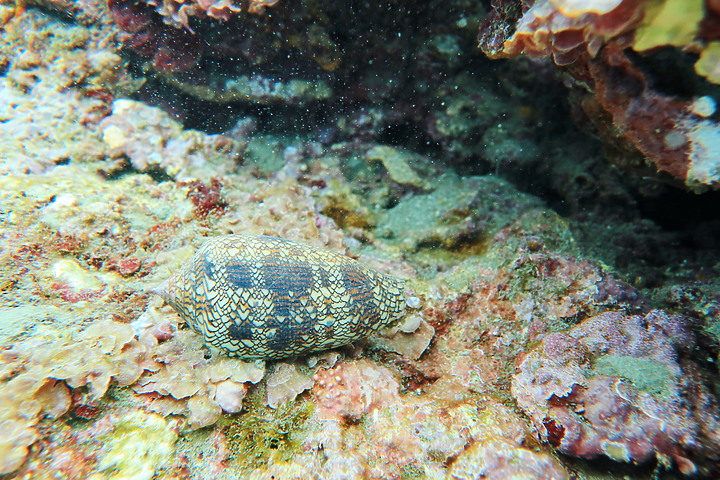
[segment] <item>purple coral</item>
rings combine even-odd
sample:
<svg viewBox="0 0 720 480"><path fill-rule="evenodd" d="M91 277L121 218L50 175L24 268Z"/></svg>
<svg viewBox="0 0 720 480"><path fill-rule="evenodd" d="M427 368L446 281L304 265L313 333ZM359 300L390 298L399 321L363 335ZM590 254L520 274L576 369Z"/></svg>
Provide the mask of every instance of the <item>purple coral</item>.
<svg viewBox="0 0 720 480"><path fill-rule="evenodd" d="M694 369L691 363L680 358L695 343L682 317L672 317L661 311L653 311L644 316L629 316L615 312L598 315L565 332L550 334L521 361L512 382L512 391L519 404L532 419L541 436L565 454L586 458L605 456L618 461L641 463L655 458L668 468L674 461L680 471L687 474L696 472L697 467L690 457L701 451L718 455L720 448L706 437L716 437L718 433L704 431L697 419L708 415L717 415L717 407L712 400L699 405L687 394L692 388L707 391L701 382L693 382L687 372Z"/></svg>

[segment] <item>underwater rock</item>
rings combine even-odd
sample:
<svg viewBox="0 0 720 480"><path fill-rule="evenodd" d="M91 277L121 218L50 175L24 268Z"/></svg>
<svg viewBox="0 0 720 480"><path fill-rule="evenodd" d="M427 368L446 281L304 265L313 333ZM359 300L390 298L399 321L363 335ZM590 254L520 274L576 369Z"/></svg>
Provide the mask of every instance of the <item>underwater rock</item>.
<svg viewBox="0 0 720 480"><path fill-rule="evenodd" d="M305 30L303 21L318 14L301 2L290 7L273 8L273 14L265 12L265 7L275 6L279 1L251 0L246 9L230 0L208 1L144 1L110 0L109 10L116 25L126 32L125 43L140 54L151 59L147 66L158 73L162 81L198 99L215 102L239 102L269 104L304 105L328 98L332 93L331 85L323 78L323 70L332 70L338 65L340 53L321 22ZM224 69L217 69L202 61L208 57L225 60ZM181 75L187 71L204 72L201 76ZM257 66L262 66L261 73L257 73Z"/></svg>
<svg viewBox="0 0 720 480"><path fill-rule="evenodd" d="M112 157L127 159L135 170L170 176L179 180L195 180L199 178L205 179L209 172L208 165L213 165L213 175L222 175L231 171L234 167L233 163L228 162L228 153L239 154L244 145L227 137L218 135L208 135L195 130L187 130L160 108L148 106L143 103L127 99L117 99L112 106L112 113L101 121L99 127L102 134L102 139Z"/></svg>
<svg viewBox="0 0 720 480"><path fill-rule="evenodd" d="M254 75L239 75L230 79L218 78L210 85L198 85L180 80L167 74L163 76L167 83L192 96L202 100L221 103L246 102L250 104L284 104L301 106L330 98L333 92L328 82L316 79L312 80L292 79L286 81Z"/></svg>
<svg viewBox="0 0 720 480"><path fill-rule="evenodd" d="M377 235L411 252L422 246L431 246L440 245L448 249L456 248L466 242L476 241L481 237L491 236L498 229L502 227L521 211L542 205L536 198L520 193L504 180L493 176L460 178L450 174L444 174L433 183L435 190L431 193L406 196L395 206L379 216L377 224Z"/></svg>
<svg viewBox="0 0 720 480"><path fill-rule="evenodd" d="M44 173L57 166L73 162L82 163L103 158L105 148L96 130L99 122L107 113L115 94L130 94L139 83L129 77L125 63L117 53L117 47L107 40L107 26L97 25L86 27L62 21L42 14L37 9L30 9L7 23L0 31L0 119L0 134L3 146L0 156L0 173ZM0 4L0 9L8 7Z"/></svg>
<svg viewBox="0 0 720 480"><path fill-rule="evenodd" d="M675 464L681 472L688 474L698 471L693 458L696 453L708 451L718 456L718 445L703 439L706 434L697 422L706 413L718 415L717 405L710 402L698 407L688 395L693 391L705 391L705 387L694 378L692 365L682 360L682 354L692 348L694 340L683 318L670 316L662 311L652 311L644 317L624 315L620 313L605 313L588 319L569 330L548 335L520 361L512 382L512 392L521 408L530 416L542 437L565 454L586 458L605 456L616 461L639 464L655 458L668 468Z"/></svg>
<svg viewBox="0 0 720 480"><path fill-rule="evenodd" d="M411 165L415 162L415 155L389 146L382 145L371 148L367 153L368 160L380 161L386 169L391 179L396 182L402 184L409 184L416 187L421 187L425 186L425 181L421 179Z"/></svg>

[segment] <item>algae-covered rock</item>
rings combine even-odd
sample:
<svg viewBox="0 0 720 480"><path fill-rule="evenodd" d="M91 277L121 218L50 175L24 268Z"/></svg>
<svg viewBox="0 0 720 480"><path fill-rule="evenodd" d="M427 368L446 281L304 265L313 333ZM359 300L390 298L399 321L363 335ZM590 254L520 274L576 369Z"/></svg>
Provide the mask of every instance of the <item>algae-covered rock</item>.
<svg viewBox="0 0 720 480"><path fill-rule="evenodd" d="M164 78L167 83L196 98L219 103L242 102L247 102L255 104L305 104L330 98L333 92L330 86L322 80L309 80L295 79L284 82L256 75L241 75L228 79L222 78L214 79L211 85L198 85L182 81L170 75L165 75Z"/></svg>
<svg viewBox="0 0 720 480"><path fill-rule="evenodd" d="M248 142L246 155L249 162L257 167L262 172L268 174L276 172L282 168L286 163L284 156L284 151L290 140L271 135L266 135L255 137Z"/></svg>
<svg viewBox="0 0 720 480"><path fill-rule="evenodd" d="M169 462L174 451L174 445L177 439L177 433L173 430L168 422L160 416L137 411L121 417L112 431L106 435L105 442L106 451L100 460L99 467L100 473L91 476L91 480L108 479L148 480L154 477L159 469Z"/></svg>
<svg viewBox="0 0 720 480"><path fill-rule="evenodd" d="M488 236L528 209L542 205L539 200L519 192L507 182L495 176L473 177L460 178L450 174L444 174L438 181L435 190L430 193L405 197L395 206L379 218L377 234L409 250L414 250L421 246L441 245L446 248L454 248L465 242Z"/></svg>
<svg viewBox="0 0 720 480"><path fill-rule="evenodd" d="M234 168L234 162L228 162L228 150L236 150L237 145L227 137L216 135L208 135L196 130L186 129L168 114L160 109L133 100L119 99L112 104L112 114L103 119L99 126L104 144L112 158L127 158L134 169L144 172L159 170L165 174L183 180L206 178L209 172L216 174L227 174Z"/></svg>
<svg viewBox="0 0 720 480"><path fill-rule="evenodd" d="M372 160L381 161L393 181L403 184L409 184L418 187L422 187L426 184L418 175L411 165L411 163L417 163L419 155L409 152L384 145L380 145L370 149L367 153L367 159Z"/></svg>

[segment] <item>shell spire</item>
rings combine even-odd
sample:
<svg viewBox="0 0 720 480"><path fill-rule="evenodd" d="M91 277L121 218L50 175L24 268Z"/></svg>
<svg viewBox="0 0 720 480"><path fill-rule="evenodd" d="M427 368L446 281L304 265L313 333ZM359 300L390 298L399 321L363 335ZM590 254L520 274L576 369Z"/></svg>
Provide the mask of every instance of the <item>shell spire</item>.
<svg viewBox="0 0 720 480"><path fill-rule="evenodd" d="M159 296L166 302L172 306L174 302L175 296L174 294L176 279L175 275L173 275L149 291Z"/></svg>

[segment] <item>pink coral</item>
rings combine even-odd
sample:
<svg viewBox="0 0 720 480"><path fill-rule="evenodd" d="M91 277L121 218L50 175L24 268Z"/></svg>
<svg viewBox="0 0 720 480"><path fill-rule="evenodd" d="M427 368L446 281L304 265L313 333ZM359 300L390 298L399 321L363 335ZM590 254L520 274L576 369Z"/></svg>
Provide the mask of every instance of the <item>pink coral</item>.
<svg viewBox="0 0 720 480"><path fill-rule="evenodd" d="M313 393L316 399L320 418L327 419L341 419L356 421L371 411L397 402L399 398L397 392L399 388L399 384L390 371L364 359L353 363L343 363L326 370L321 370L314 376L315 384L313 388Z"/></svg>
<svg viewBox="0 0 720 480"><path fill-rule="evenodd" d="M146 0L142 3L154 8L157 13L162 16L165 22L178 28L183 28L191 32L190 23L190 17L209 18L218 20L227 21L235 15L243 11L242 1L236 0ZM274 6L280 0L248 0L247 5L247 12L254 14L263 14L265 8ZM118 11L122 9L137 9L137 2L130 2L126 0L110 0L110 8Z"/></svg>
<svg viewBox="0 0 720 480"><path fill-rule="evenodd" d="M450 392L431 392L426 395L407 395L399 393L400 385L390 370L370 360L364 359L342 363L333 368L317 372L313 392L316 408L313 418L323 427L307 435L302 449L310 452L322 449L323 464L312 469L324 478L371 479L402 478L411 474L430 478L505 478L536 475L543 470L550 478L565 479L567 475L562 466L547 453L535 451L525 444L529 436L528 427L522 419L508 408L488 398L467 396L467 389L460 386L450 386ZM297 456L294 465L306 468L309 457ZM272 469L272 473L284 478L289 476L286 470ZM451 377L447 383L460 382L459 377Z"/></svg>

